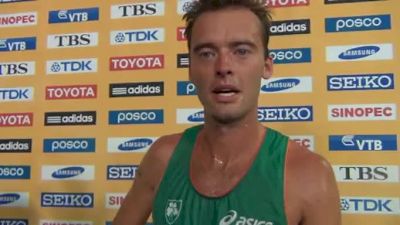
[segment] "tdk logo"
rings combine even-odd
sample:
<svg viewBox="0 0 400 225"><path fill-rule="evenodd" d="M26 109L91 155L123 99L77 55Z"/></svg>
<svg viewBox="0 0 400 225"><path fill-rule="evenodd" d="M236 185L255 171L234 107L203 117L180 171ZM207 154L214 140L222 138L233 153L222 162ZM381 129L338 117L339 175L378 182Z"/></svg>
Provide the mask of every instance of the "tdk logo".
<svg viewBox="0 0 400 225"><path fill-rule="evenodd" d="M181 96L184 95L196 95L197 93L196 87L192 82L188 81L177 81L177 95Z"/></svg>
<svg viewBox="0 0 400 225"><path fill-rule="evenodd" d="M399 198L391 198L387 197L383 198L358 197L357 197L341 197L341 209L342 213L349 214L385 214L398 215L400 212L400 202Z"/></svg>
<svg viewBox="0 0 400 225"><path fill-rule="evenodd" d="M203 123L204 121L204 110L200 108L192 108L188 109L177 109L177 124L188 124Z"/></svg>
<svg viewBox="0 0 400 225"><path fill-rule="evenodd" d="M371 90L390 89L394 89L394 74L390 73L386 74L368 74L346 75L327 75L327 87L329 91L336 91L359 90Z"/></svg>
<svg viewBox="0 0 400 225"><path fill-rule="evenodd" d="M387 165L334 165L333 168L337 182L360 182L367 183L371 182L376 183L396 183L400 181L399 166Z"/></svg>
<svg viewBox="0 0 400 225"><path fill-rule="evenodd" d="M63 166L49 165L46 165L42 166L42 180L94 180L95 172L94 166L90 165L75 166Z"/></svg>
<svg viewBox="0 0 400 225"><path fill-rule="evenodd" d="M27 219L0 219L0 224L3 225L27 225L29 224Z"/></svg>
<svg viewBox="0 0 400 225"><path fill-rule="evenodd" d="M93 208L94 202L94 194L92 193L49 193L43 192L45 193L41 193L41 206L44 207L55 207L86 208Z"/></svg>
<svg viewBox="0 0 400 225"><path fill-rule="evenodd" d="M112 31L111 34L110 41L111 39L111 45L135 44L144 43L149 43L164 42L164 32L165 34L164 28L149 28L149 29L127 30L116 31Z"/></svg>
<svg viewBox="0 0 400 225"><path fill-rule="evenodd" d="M48 74L66 74L87 73L92 73L97 72L98 62L97 63L97 58L84 58L80 59L58 60L51 60L47 61L46 66L47 75Z"/></svg>
<svg viewBox="0 0 400 225"><path fill-rule="evenodd" d="M26 76L33 75L35 72L35 62L33 61L22 61L18 62L0 62L0 78L4 77L13 76Z"/></svg>
<svg viewBox="0 0 400 225"><path fill-rule="evenodd" d="M33 94L34 90L33 87L17 87L13 88L0 88L0 103L2 102L21 101L32 101L33 99Z"/></svg>
<svg viewBox="0 0 400 225"><path fill-rule="evenodd" d="M293 122L297 121L300 122L309 121L313 121L313 107L311 106L280 106L276 107L259 107L258 110L258 120L261 122L287 122L291 121Z"/></svg>
<svg viewBox="0 0 400 225"><path fill-rule="evenodd" d="M39 225L93 225L93 222L91 221L79 221L73 220L75 221L70 221L52 220L40 220Z"/></svg>
<svg viewBox="0 0 400 225"><path fill-rule="evenodd" d="M372 44L370 45L361 45L339 46L330 46L326 47L326 58L327 62L353 61L377 60L388 60L393 59L393 44Z"/></svg>
<svg viewBox="0 0 400 225"><path fill-rule="evenodd" d="M27 192L0 192L0 208L7 207L16 207L21 208L19 207L27 208L29 204L29 193Z"/></svg>
<svg viewBox="0 0 400 225"><path fill-rule="evenodd" d="M45 126L49 126L68 125L95 125L96 123L96 111L83 111L81 112L49 112L45 113Z"/></svg>
<svg viewBox="0 0 400 225"><path fill-rule="evenodd" d="M0 180L3 179L8 179L6 180L13 179L30 179L31 170L30 166L0 166Z"/></svg>
<svg viewBox="0 0 400 225"><path fill-rule="evenodd" d="M376 1L386 1L384 0L325 0L325 4L329 4L344 3L348 3L361 2Z"/></svg>
<svg viewBox="0 0 400 225"><path fill-rule="evenodd" d="M99 8L84 8L80 9L74 9L64 10L50 11L49 14L49 18L48 22L51 24L52 23L64 23L79 22L83 22L99 20Z"/></svg>
<svg viewBox="0 0 400 225"><path fill-rule="evenodd" d="M47 153L59 152L68 153L74 153L95 152L95 139L93 138L67 138L65 139L44 139L43 144L43 151Z"/></svg>
<svg viewBox="0 0 400 225"><path fill-rule="evenodd" d="M276 64L300 63L304 63L311 62L311 48L292 48L290 49L275 49L270 51L270 56Z"/></svg>
<svg viewBox="0 0 400 225"><path fill-rule="evenodd" d="M193 2L197 0L178 0L177 5L177 14L181 15L188 11L189 8L192 1Z"/></svg>
<svg viewBox="0 0 400 225"><path fill-rule="evenodd" d="M98 34L97 32L93 32L91 33L79 33L65 34L61 34L49 35L47 39L47 47L50 48L67 48L84 47L88 47L97 46L98 44Z"/></svg>
<svg viewBox="0 0 400 225"><path fill-rule="evenodd" d="M265 5L272 8L277 7L285 7L302 6L309 5L310 0L267 0Z"/></svg>
<svg viewBox="0 0 400 225"><path fill-rule="evenodd" d="M32 150L32 139L0 139L0 153L24 153L31 152Z"/></svg>
<svg viewBox="0 0 400 225"><path fill-rule="evenodd" d="M115 57L111 57L110 60L110 71L131 70L152 69L160 69L164 68L164 55L144 55L142 56L133 56Z"/></svg>
<svg viewBox="0 0 400 225"><path fill-rule="evenodd" d="M125 152L140 153L147 152L150 147L155 141L158 138L154 137L127 137L123 138L108 138L108 152L117 153L127 153Z"/></svg>
<svg viewBox="0 0 400 225"><path fill-rule="evenodd" d="M110 84L110 89L109 96L112 97L126 97L147 96L163 96L164 94L164 82L143 82L141 83L124 83Z"/></svg>
<svg viewBox="0 0 400 225"><path fill-rule="evenodd" d="M36 25L37 23L37 12L24 12L22 13L8 14L4 14L0 15L0 27L18 27Z"/></svg>
<svg viewBox="0 0 400 225"><path fill-rule="evenodd" d="M158 124L163 123L164 120L163 111L162 109L156 109L152 110L133 110L113 111L109 111L109 124Z"/></svg>
<svg viewBox="0 0 400 225"><path fill-rule="evenodd" d="M28 126L32 126L33 124L33 113L29 112L27 113L0 113L0 127L11 127Z"/></svg>
<svg viewBox="0 0 400 225"><path fill-rule="evenodd" d="M189 66L190 61L189 58L189 54L185 53L181 53L183 54L177 54L177 68L188 68Z"/></svg>
<svg viewBox="0 0 400 225"><path fill-rule="evenodd" d="M136 3L132 4L116 5L112 5L111 8L111 18L113 19L126 18L138 17L151 16L160 16L164 15L165 7L165 6L164 2L149 2L145 3Z"/></svg>
<svg viewBox="0 0 400 225"><path fill-rule="evenodd" d="M72 86L47 86L46 89L46 100L50 100L69 99L84 99L97 98L97 85L74 85Z"/></svg>
<svg viewBox="0 0 400 225"><path fill-rule="evenodd" d="M136 171L138 170L138 166L136 165L110 165L108 166L107 167L107 179L110 180L130 180L135 179L136 175Z"/></svg>
<svg viewBox="0 0 400 225"><path fill-rule="evenodd" d="M277 21L273 21L270 28L270 34L273 35L280 35L301 34L309 34L310 32L310 19L303 19L299 20L293 20Z"/></svg>
<svg viewBox="0 0 400 225"><path fill-rule="evenodd" d="M388 13L384 15L380 15L360 16L350 17L328 18L325 19L325 28L326 32L340 32L357 31L378 30L391 29L391 17Z"/></svg>
<svg viewBox="0 0 400 225"><path fill-rule="evenodd" d="M125 198L126 194L127 193L106 193L105 197L106 205L105 203L105 208L110 209L116 209L120 208L121 205Z"/></svg>
<svg viewBox="0 0 400 225"><path fill-rule="evenodd" d="M8 52L9 51L18 51L35 50L36 48L36 37L23 37L21 38L16 38L0 39L0 52L4 51Z"/></svg>
<svg viewBox="0 0 400 225"><path fill-rule="evenodd" d="M350 121L360 120L358 121L365 120L395 120L397 113L397 108L396 104L359 104L355 105L328 105L328 121L345 121L352 120Z"/></svg>
<svg viewBox="0 0 400 225"><path fill-rule="evenodd" d="M330 151L397 151L397 135L329 135L329 147Z"/></svg>
<svg viewBox="0 0 400 225"><path fill-rule="evenodd" d="M308 76L306 77L285 77L265 79L262 80L261 89L261 93L295 93L308 92L312 92L312 77Z"/></svg>

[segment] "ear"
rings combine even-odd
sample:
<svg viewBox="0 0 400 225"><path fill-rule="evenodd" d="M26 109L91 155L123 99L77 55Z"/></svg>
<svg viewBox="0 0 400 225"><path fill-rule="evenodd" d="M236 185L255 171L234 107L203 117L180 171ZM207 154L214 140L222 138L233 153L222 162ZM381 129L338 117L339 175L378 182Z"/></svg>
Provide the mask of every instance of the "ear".
<svg viewBox="0 0 400 225"><path fill-rule="evenodd" d="M268 79L272 76L273 70L273 61L271 57L267 56L266 58L265 56L264 66L264 70L262 76L263 79Z"/></svg>

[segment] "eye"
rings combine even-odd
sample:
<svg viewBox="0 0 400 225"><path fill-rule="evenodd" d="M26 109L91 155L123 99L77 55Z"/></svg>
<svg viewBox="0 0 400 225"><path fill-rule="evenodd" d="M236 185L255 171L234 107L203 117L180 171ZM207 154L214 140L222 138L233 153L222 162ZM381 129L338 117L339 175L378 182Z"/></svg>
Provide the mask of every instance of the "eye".
<svg viewBox="0 0 400 225"><path fill-rule="evenodd" d="M213 50L206 49L202 49L204 50L200 50L198 53L198 55L202 58L210 58L214 56L215 56L215 52L211 51Z"/></svg>
<svg viewBox="0 0 400 225"><path fill-rule="evenodd" d="M234 53L238 55L242 56L246 55L250 53L250 50L249 50L245 48L237 48Z"/></svg>

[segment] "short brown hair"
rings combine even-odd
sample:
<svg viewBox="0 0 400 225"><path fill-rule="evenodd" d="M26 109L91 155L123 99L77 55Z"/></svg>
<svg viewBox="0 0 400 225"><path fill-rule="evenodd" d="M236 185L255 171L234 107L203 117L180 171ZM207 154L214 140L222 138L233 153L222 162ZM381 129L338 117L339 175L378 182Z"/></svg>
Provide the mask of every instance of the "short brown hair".
<svg viewBox="0 0 400 225"><path fill-rule="evenodd" d="M192 30L194 24L198 17L202 14L209 11L214 11L226 8L232 6L238 6L243 7L248 9L255 14L261 23L262 37L265 52L265 56L269 56L268 55L269 31L271 24L272 19L269 11L266 7L265 0L196 0L192 2L186 8L186 12L183 17L186 23L185 37L187 38L187 44L189 49L190 49Z"/></svg>

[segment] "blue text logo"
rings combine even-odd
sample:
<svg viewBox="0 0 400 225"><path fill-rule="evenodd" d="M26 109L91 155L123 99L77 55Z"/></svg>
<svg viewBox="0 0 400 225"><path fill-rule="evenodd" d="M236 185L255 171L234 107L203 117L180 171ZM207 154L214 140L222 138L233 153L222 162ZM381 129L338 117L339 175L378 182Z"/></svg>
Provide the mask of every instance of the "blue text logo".
<svg viewBox="0 0 400 225"><path fill-rule="evenodd" d="M110 180L130 180L135 179L136 175L136 172L138 168L138 166L134 165L110 165L108 166L107 167L107 179Z"/></svg>
<svg viewBox="0 0 400 225"><path fill-rule="evenodd" d="M397 151L397 135L329 135L329 147L330 151Z"/></svg>
<svg viewBox="0 0 400 225"><path fill-rule="evenodd" d="M258 110L258 120L261 122L290 122L301 121L299 122L308 121L312 121L313 119L313 107L311 106L279 106L277 107L259 107Z"/></svg>
<svg viewBox="0 0 400 225"><path fill-rule="evenodd" d="M78 22L82 22L98 20L99 18L99 8L85 8L81 9L76 9L64 10L50 11L49 14L49 23L63 23Z"/></svg>
<svg viewBox="0 0 400 225"><path fill-rule="evenodd" d="M164 120L163 115L163 110L161 109L157 109L153 110L134 110L114 111L110 111L109 114L109 124L154 124L163 123Z"/></svg>
<svg viewBox="0 0 400 225"><path fill-rule="evenodd" d="M311 62L311 48L292 48L290 49L275 49L270 51L270 57L272 57L274 63L277 64L299 63L301 63Z"/></svg>
<svg viewBox="0 0 400 225"><path fill-rule="evenodd" d="M30 179L30 174L31 170L30 166L0 166L0 180L3 179Z"/></svg>
<svg viewBox="0 0 400 225"><path fill-rule="evenodd" d="M42 193L41 196L41 206L44 207L64 207L85 208L93 208L94 200L94 194L92 193Z"/></svg>
<svg viewBox="0 0 400 225"><path fill-rule="evenodd" d="M390 89L394 89L394 74L389 73L387 74L370 74L348 75L329 75L327 78L327 89L331 91L354 90L369 90Z"/></svg>
<svg viewBox="0 0 400 225"><path fill-rule="evenodd" d="M36 37L24 37L22 38L16 38L0 39L0 52L5 51L18 51L35 50L36 48Z"/></svg>
<svg viewBox="0 0 400 225"><path fill-rule="evenodd" d="M327 18L325 20L325 28L326 32L338 32L359 31L376 30L391 29L391 18L388 14L386 15L379 15L361 16L349 17Z"/></svg>
<svg viewBox="0 0 400 225"><path fill-rule="evenodd" d="M70 138L68 139L44 139L43 148L44 146L44 152L50 153L55 152L75 152L73 153L80 152L95 152L95 139L93 138Z"/></svg>
<svg viewBox="0 0 400 225"><path fill-rule="evenodd" d="M181 96L182 95L196 95L197 93L196 87L192 82L188 81L178 81L177 84L177 95Z"/></svg>

